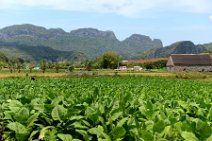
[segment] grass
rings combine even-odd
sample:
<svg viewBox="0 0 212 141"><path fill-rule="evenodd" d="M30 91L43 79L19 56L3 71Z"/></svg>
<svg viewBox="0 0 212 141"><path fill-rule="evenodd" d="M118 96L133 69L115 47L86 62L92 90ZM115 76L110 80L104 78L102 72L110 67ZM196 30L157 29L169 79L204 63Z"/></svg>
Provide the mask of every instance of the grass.
<svg viewBox="0 0 212 141"><path fill-rule="evenodd" d="M37 70L33 70L32 74L31 72L30 74L29 70L21 70L21 72L19 74L16 69L16 71L12 73L8 70L4 69L5 70L0 70L0 78L20 77L29 77L33 76L38 77L58 77L77 76L96 76L100 75L101 76L108 75L112 76L113 75L117 75L124 76L128 75L149 76L153 76L170 77L178 79L188 79L203 80L212 81L212 72L168 72L164 70L163 71L159 70L147 70L135 71L123 70L119 71L110 69L105 69L89 71L79 70L75 70L74 72L68 73L64 71L66 70L60 70L59 74L58 72L57 74L54 69L47 69L45 73L40 72L42 71Z"/></svg>
<svg viewBox="0 0 212 141"><path fill-rule="evenodd" d="M59 73L49 72L44 73L40 72L32 72L34 73L22 72L21 73L15 72L12 73L8 72L0 72L0 78L4 78L19 77L28 77L32 76L41 77L62 77L67 75L66 73L62 72Z"/></svg>
<svg viewBox="0 0 212 141"><path fill-rule="evenodd" d="M178 73L174 73L176 74L176 78L185 79L205 79L209 77L209 76L203 73L199 72L176 72Z"/></svg>

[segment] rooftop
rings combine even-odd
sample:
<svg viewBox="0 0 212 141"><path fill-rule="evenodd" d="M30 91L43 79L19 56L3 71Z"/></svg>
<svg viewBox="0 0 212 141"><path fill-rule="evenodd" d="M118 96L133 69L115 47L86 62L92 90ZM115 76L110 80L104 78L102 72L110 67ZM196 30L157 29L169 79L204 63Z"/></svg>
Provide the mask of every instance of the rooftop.
<svg viewBox="0 0 212 141"><path fill-rule="evenodd" d="M173 62L172 61L172 65L179 66L197 66L195 65L201 66L205 66L212 65L212 59L210 55L208 54L174 54L170 55L170 56ZM169 63L170 66L170 62L167 63L167 64Z"/></svg>

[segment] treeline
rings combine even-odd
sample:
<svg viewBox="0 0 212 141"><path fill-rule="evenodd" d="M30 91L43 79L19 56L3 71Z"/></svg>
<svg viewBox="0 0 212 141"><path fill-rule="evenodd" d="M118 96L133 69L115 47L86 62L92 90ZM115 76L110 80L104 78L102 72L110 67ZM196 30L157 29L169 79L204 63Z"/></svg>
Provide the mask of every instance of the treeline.
<svg viewBox="0 0 212 141"><path fill-rule="evenodd" d="M91 61L87 62L87 66L89 71L92 68L96 69L100 68L107 69L105 68L115 69L119 67L120 66L124 66L126 65L122 63L122 57L118 54L114 52L107 52L102 55L99 56L95 59ZM148 69L161 69L166 67L167 60L158 60L158 61L142 63L131 63L127 65L127 67L140 66L143 68Z"/></svg>
<svg viewBox="0 0 212 141"><path fill-rule="evenodd" d="M60 68L61 69L69 71L72 71L74 69L74 65L80 65L82 64L77 64L71 61L66 61L49 61L44 59L40 61L31 61L25 60L21 58L17 57L12 57L8 58L4 53L0 52L0 69L8 69L11 73L16 72L20 73L23 70L29 70L30 74L33 70L39 70L43 72L44 73L49 69L53 70L54 68L55 72L59 72Z"/></svg>
<svg viewBox="0 0 212 141"><path fill-rule="evenodd" d="M166 67L167 60L157 60L159 61L151 62L147 62L142 64L134 63L128 64L128 67L137 66L141 66L142 68L149 69L161 69Z"/></svg>
<svg viewBox="0 0 212 141"><path fill-rule="evenodd" d="M96 69L116 69L119 65L122 59L122 57L118 54L115 52L107 52L99 56L92 60L86 62L85 67L87 70Z"/></svg>
<svg viewBox="0 0 212 141"><path fill-rule="evenodd" d="M116 69L120 66L123 65L122 62L122 57L118 54L114 52L107 52L99 56L92 60L88 60L80 62L69 61L67 60L53 61L45 60L45 59L38 61L28 61L18 57L14 57L8 58L4 53L0 52L0 69L8 69L11 73L16 72L20 73L23 70L29 70L30 74L33 70L39 70L44 73L48 70L54 70L57 74L61 70L70 72L74 70L74 68L82 68L83 70L90 71L93 69ZM143 68L150 69L160 69L166 67L166 61L162 60L160 60L156 62L151 62L140 64L128 64L128 67L139 66Z"/></svg>
<svg viewBox="0 0 212 141"><path fill-rule="evenodd" d="M61 69L68 71L73 71L74 67L83 68L88 71L89 71L93 69L101 69L105 68L112 69L116 69L119 65L121 61L122 60L120 55L114 52L107 52L99 56L92 60L88 60L80 62L68 61L69 60L52 61L46 60L44 59L40 61L27 61L21 58L15 57L8 58L7 56L0 52L0 65L1 69L5 68L9 69L11 73L14 72L21 72L22 69L28 69L30 73L34 69L38 69L42 71L44 73L47 71L45 70L51 69L51 70L55 69L55 72L59 72L60 68Z"/></svg>

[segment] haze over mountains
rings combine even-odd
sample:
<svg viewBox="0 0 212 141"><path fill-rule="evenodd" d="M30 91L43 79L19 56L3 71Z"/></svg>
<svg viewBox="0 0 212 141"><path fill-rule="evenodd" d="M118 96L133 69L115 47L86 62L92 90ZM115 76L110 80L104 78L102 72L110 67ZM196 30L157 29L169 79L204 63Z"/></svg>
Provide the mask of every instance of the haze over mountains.
<svg viewBox="0 0 212 141"><path fill-rule="evenodd" d="M134 34L122 41L118 40L115 35L112 31L101 31L97 29L91 28L83 28L71 31L72 32L66 32L62 29L59 28L55 29L46 29L46 28L29 24L24 24L22 25L16 25L7 27L0 29L0 52L2 52L9 56L17 56L23 58L27 60L35 60L37 61L42 59L53 60L53 61L61 59L74 60L81 60L86 58L90 59L100 55L105 52L110 51L114 51L118 53L125 59L148 58L165 57L172 53L200 53L212 49L212 44L198 45L194 45L192 42L188 41L179 42L164 48L161 39L152 39L147 36L138 34Z"/></svg>

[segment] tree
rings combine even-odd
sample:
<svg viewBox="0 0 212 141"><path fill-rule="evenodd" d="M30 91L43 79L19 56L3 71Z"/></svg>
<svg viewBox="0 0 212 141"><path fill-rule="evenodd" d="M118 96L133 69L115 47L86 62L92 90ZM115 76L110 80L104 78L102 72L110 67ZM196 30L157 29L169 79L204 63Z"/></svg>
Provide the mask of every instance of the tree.
<svg viewBox="0 0 212 141"><path fill-rule="evenodd" d="M93 67L92 64L93 66L93 62L91 61L86 61L85 68L87 71L91 71Z"/></svg>
<svg viewBox="0 0 212 141"><path fill-rule="evenodd" d="M8 67L11 73L14 71L15 71L16 66L15 68L16 63L16 59L17 58L13 57L9 59L8 63Z"/></svg>
<svg viewBox="0 0 212 141"><path fill-rule="evenodd" d="M16 58L16 67L18 71L19 74L21 71L22 66L23 68L24 60L22 58Z"/></svg>
<svg viewBox="0 0 212 141"><path fill-rule="evenodd" d="M152 62L144 63L142 66L147 69L161 69L166 67L166 65L167 61L165 60L158 60L160 61Z"/></svg>
<svg viewBox="0 0 212 141"><path fill-rule="evenodd" d="M47 63L46 60L42 60L40 65L41 67L42 72L45 73L47 67Z"/></svg>
<svg viewBox="0 0 212 141"><path fill-rule="evenodd" d="M5 54L1 52L0 53L0 61L3 62L8 63L9 61L9 60Z"/></svg>
<svg viewBox="0 0 212 141"><path fill-rule="evenodd" d="M29 66L29 70L31 74L34 67L35 67L35 63L34 62L30 62Z"/></svg>
<svg viewBox="0 0 212 141"><path fill-rule="evenodd" d="M0 70L4 68L5 67L7 63L5 62L0 61Z"/></svg>
<svg viewBox="0 0 212 141"><path fill-rule="evenodd" d="M60 65L57 61L54 65L55 65L55 72L58 73L59 73Z"/></svg>
<svg viewBox="0 0 212 141"><path fill-rule="evenodd" d="M0 69L5 68L3 67L7 66L8 62L9 64L9 59L7 57L4 53L0 52Z"/></svg>
<svg viewBox="0 0 212 141"><path fill-rule="evenodd" d="M8 67L10 71L11 74L13 71L13 67L14 69L13 65L14 66L12 62L10 62L12 61L8 62Z"/></svg>
<svg viewBox="0 0 212 141"><path fill-rule="evenodd" d="M71 64L68 68L69 73L70 72L73 72L74 70L74 66L72 65Z"/></svg>
<svg viewBox="0 0 212 141"><path fill-rule="evenodd" d="M207 50L203 53L209 53L211 55L212 54L212 50L210 49Z"/></svg>
<svg viewBox="0 0 212 141"><path fill-rule="evenodd" d="M107 52L105 53L101 56L97 58L97 61L100 61L100 64L102 68L109 68L114 69L118 67L121 60L121 59L120 55L115 52Z"/></svg>

